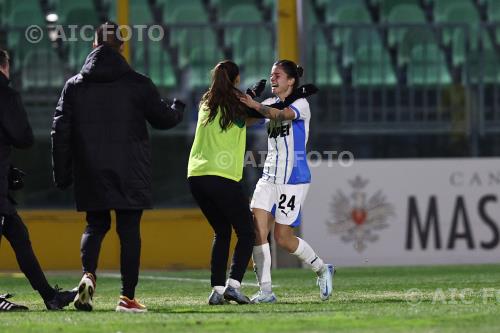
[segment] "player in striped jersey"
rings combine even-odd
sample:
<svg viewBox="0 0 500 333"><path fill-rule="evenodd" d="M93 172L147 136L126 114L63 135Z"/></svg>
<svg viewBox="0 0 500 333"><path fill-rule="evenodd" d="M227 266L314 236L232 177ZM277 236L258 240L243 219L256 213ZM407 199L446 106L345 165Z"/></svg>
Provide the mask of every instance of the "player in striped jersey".
<svg viewBox="0 0 500 333"><path fill-rule="evenodd" d="M256 186L251 203L256 231L256 243L253 250L254 267L261 290L251 299L255 303L271 303L276 302L276 297L271 288L271 257L268 239L269 232L274 226L274 238L278 245L297 257L317 274L321 300L326 300L330 297L333 285L334 266L325 263L316 254L309 244L300 238L295 236L293 229L301 223L301 206L305 199L311 179L311 175L306 157L306 146L309 132L310 112L309 104L305 98L297 99L285 109L281 110L268 106L279 101L283 101L299 87L299 79L302 75L303 69L290 60L279 60L272 67L270 79L273 93L276 97L267 99L261 103L256 102L248 95L241 99L247 106L256 110L267 118L268 146L268 152L264 167L263 174Z"/></svg>

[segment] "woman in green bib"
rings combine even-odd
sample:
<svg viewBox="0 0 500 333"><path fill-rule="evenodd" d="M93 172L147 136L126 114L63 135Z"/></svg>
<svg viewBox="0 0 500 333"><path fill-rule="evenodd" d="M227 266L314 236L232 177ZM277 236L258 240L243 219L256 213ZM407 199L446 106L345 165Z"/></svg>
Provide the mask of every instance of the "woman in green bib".
<svg viewBox="0 0 500 333"><path fill-rule="evenodd" d="M241 293L241 283L252 254L255 236L249 204L240 181L242 177L246 140L246 107L238 99L245 95L236 88L240 83L239 68L235 63L226 60L217 64L212 71L211 87L203 96L200 103L195 138L191 149L188 166L188 180L191 192L215 233L212 249L211 264L211 281L212 291L209 298L209 305L225 304L229 301L235 301L240 304L250 303L249 299ZM232 260L229 278L226 282L226 272L232 228L234 228L238 239Z"/></svg>

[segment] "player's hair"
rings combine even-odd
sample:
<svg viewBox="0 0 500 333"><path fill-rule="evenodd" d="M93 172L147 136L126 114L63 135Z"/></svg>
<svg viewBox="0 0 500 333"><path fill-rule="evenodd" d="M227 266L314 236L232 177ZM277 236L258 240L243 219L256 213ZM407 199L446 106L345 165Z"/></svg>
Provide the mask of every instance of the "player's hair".
<svg viewBox="0 0 500 333"><path fill-rule="evenodd" d="M0 66L2 67L6 67L9 60L8 52L6 50L0 49Z"/></svg>
<svg viewBox="0 0 500 333"><path fill-rule="evenodd" d="M203 96L199 105L206 104L210 110L209 115L204 125L206 125L214 120L219 109L221 113L220 117L219 124L223 131L227 130L233 123L246 119L245 106L240 102L239 97L244 95L234 85L236 79L239 74L239 67L233 62L229 60L225 60L218 63L211 71L212 76L211 81L211 85L209 89Z"/></svg>
<svg viewBox="0 0 500 333"><path fill-rule="evenodd" d="M118 51L123 43L123 37L120 30L118 25L112 21L108 21L101 25L100 25L95 34L95 38L98 46L105 45L109 46Z"/></svg>
<svg viewBox="0 0 500 333"><path fill-rule="evenodd" d="M294 90L298 88L300 83L300 82L299 78L302 77L303 73L303 69L301 66L290 60L283 59L276 61L276 62L272 65L281 67L286 74L287 74L288 78L295 78L295 82L293 88Z"/></svg>

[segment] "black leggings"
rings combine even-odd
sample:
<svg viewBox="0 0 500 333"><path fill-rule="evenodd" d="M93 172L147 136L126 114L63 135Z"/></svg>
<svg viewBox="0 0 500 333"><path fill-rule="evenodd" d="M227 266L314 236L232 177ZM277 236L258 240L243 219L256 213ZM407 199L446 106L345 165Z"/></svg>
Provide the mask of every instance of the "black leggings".
<svg viewBox="0 0 500 333"><path fill-rule="evenodd" d="M115 210L116 214L116 227L120 240L121 249L120 254L120 265L122 284L121 294L131 299L135 298L135 288L138 282L140 259L141 244L140 231L140 222L142 214L142 210ZM88 211L86 215L87 222L87 226L81 240L81 255L83 271L91 273L95 276L101 244L104 237L110 228L111 222L111 218L109 209L104 211Z"/></svg>
<svg viewBox="0 0 500 333"><path fill-rule="evenodd" d="M54 297L55 293L54 289L49 285L36 257L33 251L28 230L21 218L17 213L4 216L3 234L12 246L18 263L21 270L27 278L33 288L38 291L44 300L49 300Z"/></svg>
<svg viewBox="0 0 500 333"><path fill-rule="evenodd" d="M194 197L215 233L212 249L211 266L211 286L225 286L226 274L232 228L233 226L238 239L233 256L229 277L241 282L252 254L255 238L253 223L248 199L245 195L241 184L235 181L216 176L197 176L188 178L189 186Z"/></svg>

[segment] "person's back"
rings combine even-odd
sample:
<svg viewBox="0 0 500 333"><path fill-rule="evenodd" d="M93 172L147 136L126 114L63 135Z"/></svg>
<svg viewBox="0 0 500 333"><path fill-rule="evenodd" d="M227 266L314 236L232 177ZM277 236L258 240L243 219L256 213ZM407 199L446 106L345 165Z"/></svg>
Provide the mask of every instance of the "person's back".
<svg viewBox="0 0 500 333"><path fill-rule="evenodd" d="M251 302L240 290L242 280L249 262L255 237L252 225L252 219L248 206L248 202L241 183L245 150L247 117L245 106L238 100L243 94L236 88L240 81L239 68L233 61L225 60L218 63L212 71L211 86L201 99L197 126L188 164L188 182L192 194L214 232L211 261L211 281L212 291L207 302L211 305L225 304L230 300L243 305ZM235 231L238 239L234 252L229 277L225 286L227 265L232 227Z"/></svg>
<svg viewBox="0 0 500 333"><path fill-rule="evenodd" d="M75 187L78 210L98 209L151 208L151 190L143 191L151 187L151 176L150 167L151 161L149 136L146 123L148 111L155 107L149 105L148 101L158 99L155 88L150 79L132 70L121 55L110 47L104 45L97 48L90 54L80 74L69 80L66 87L72 115L73 130ZM152 124L161 127L161 124ZM86 199L77 200L82 197Z"/></svg>
<svg viewBox="0 0 500 333"><path fill-rule="evenodd" d="M196 135L191 149L188 164L188 177L195 176L211 175L223 177L239 182L242 178L243 170L244 156L246 141L246 128L245 123L235 124L223 132L219 124L221 117L221 113L220 108L212 122L208 122L210 111L206 104L201 104L199 110L196 131Z"/></svg>
<svg viewBox="0 0 500 333"><path fill-rule="evenodd" d="M123 44L118 27L115 23L105 23L97 31L93 50L88 56L80 73L67 81L56 109L52 130L53 163L54 179L57 187L64 189L74 181L77 210L86 212L87 226L81 241L81 253L83 272L74 304L78 310L89 311L93 309L92 299L96 284L96 272L101 243L111 224L110 210L115 210L118 233L121 245L121 257L122 291L116 310L126 312L145 312L147 308L135 300L135 290L138 280L141 242L140 235L140 222L143 210L152 207L152 188L151 150L147 122L157 129L168 129L178 124L183 118L183 103L174 101L171 107L162 100L156 88L150 79L132 70L120 53L123 48Z"/></svg>
<svg viewBox="0 0 500 333"><path fill-rule="evenodd" d="M68 80L64 89L56 110L53 127L54 171L55 181L58 186L64 188L72 182L71 173L74 172L75 194L77 209L81 211L108 209L143 209L152 207L151 188L151 150L146 122L159 129L166 129L176 126L182 119L182 112L171 110L169 105L162 100L156 88L150 79L132 70L118 50L104 43L93 50L89 55L80 73ZM68 166L73 165L73 170Z"/></svg>

